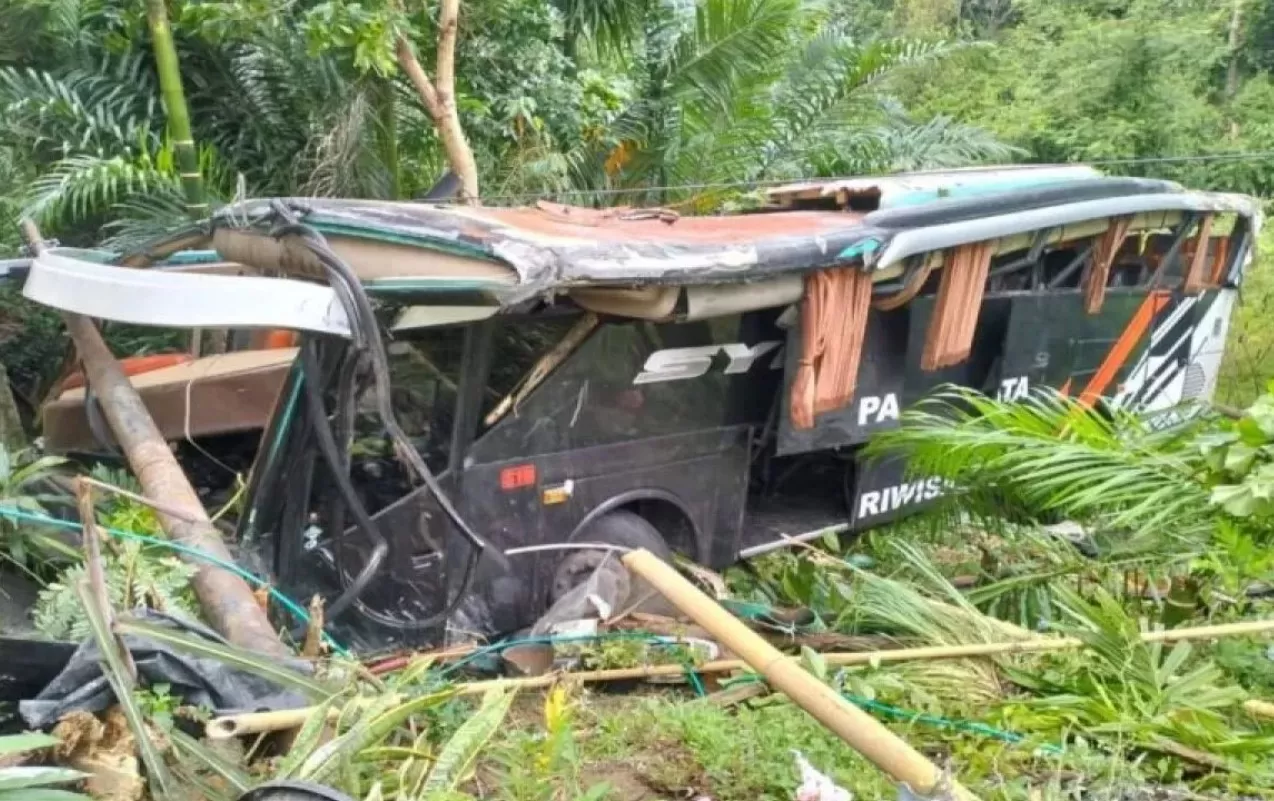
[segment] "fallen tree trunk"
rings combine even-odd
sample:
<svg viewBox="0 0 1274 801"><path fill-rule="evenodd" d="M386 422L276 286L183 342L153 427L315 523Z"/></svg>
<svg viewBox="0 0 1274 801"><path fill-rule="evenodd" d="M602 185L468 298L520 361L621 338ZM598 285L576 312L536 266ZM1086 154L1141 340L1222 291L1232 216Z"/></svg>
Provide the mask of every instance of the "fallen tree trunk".
<svg viewBox="0 0 1274 801"><path fill-rule="evenodd" d="M175 541L223 561L234 561L169 447L150 416L148 411L90 319L66 312L63 317L104 414L146 496L163 501L173 511L155 510L165 532ZM198 568L190 583L210 624L232 644L259 652L279 654L288 653L245 580L225 569L184 556Z"/></svg>
<svg viewBox="0 0 1274 801"><path fill-rule="evenodd" d="M83 364L84 373L119 444L148 498L160 501L155 511L162 527L172 540L224 562L234 561L176 459L136 391L90 319L79 314L63 313L63 319ZM246 649L271 654L288 653L245 581L230 571L182 554L198 570L190 582L208 622L232 644ZM23 230L34 251L42 250L42 243L33 225L24 222Z"/></svg>

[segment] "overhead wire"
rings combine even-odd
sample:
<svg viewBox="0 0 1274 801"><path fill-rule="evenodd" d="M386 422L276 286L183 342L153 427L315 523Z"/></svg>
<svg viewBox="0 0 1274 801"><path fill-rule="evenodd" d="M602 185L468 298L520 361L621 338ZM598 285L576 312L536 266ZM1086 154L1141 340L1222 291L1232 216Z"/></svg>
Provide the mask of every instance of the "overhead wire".
<svg viewBox="0 0 1274 801"><path fill-rule="evenodd" d="M485 203L507 201L519 201L573 197L610 197L648 193L762 188L795 184L894 177L890 174L864 175L854 175L821 177L815 176L674 184L633 187L607 187L592 189L571 189L485 195L480 199ZM1005 169L1053 166L1080 167L1126 166L1148 164L1194 163L1248 161L1274 161L1274 150L1220 154L1203 154L1176 156L1117 158L1072 162L1006 165ZM987 169L995 169L997 165L987 165ZM460 202L453 198L442 202Z"/></svg>

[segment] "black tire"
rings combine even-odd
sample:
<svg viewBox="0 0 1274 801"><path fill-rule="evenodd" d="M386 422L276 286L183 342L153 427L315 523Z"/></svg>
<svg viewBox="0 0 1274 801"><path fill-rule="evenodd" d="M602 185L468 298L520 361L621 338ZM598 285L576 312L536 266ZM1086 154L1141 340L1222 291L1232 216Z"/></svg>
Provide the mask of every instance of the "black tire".
<svg viewBox="0 0 1274 801"><path fill-rule="evenodd" d="M626 511L614 511L603 515L580 532L572 541L582 543L594 543L616 545L631 549L643 548L667 562L671 562L672 552L665 539L652 524L637 514ZM600 550L581 550L567 552L556 568L550 592L550 602L555 602L571 589L589 577L605 558L609 552ZM645 599L639 606L639 610L654 613L666 613L671 607L644 581L632 575L632 584L628 597L630 603Z"/></svg>

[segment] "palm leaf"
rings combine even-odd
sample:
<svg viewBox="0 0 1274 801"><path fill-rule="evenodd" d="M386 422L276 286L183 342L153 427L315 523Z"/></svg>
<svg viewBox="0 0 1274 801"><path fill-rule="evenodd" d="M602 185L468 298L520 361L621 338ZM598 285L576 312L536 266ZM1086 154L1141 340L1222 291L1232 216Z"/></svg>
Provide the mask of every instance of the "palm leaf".
<svg viewBox="0 0 1274 801"><path fill-rule="evenodd" d="M85 155L75 155L63 159L33 181L25 192L23 214L46 224L81 220L108 210L115 204L131 196L148 193L176 191L180 188L174 173L158 170L154 164L118 156L108 157Z"/></svg>
<svg viewBox="0 0 1274 801"><path fill-rule="evenodd" d="M389 697L384 698L361 716L359 721L346 733L314 750L296 772L297 778L308 781L322 782L334 772L340 769L357 754L382 741L412 716L443 703L454 695L454 691L448 690L427 694L403 703L396 703L396 699Z"/></svg>
<svg viewBox="0 0 1274 801"><path fill-rule="evenodd" d="M85 794L48 787L31 787L21 789L0 791L0 801L88 801L91 797Z"/></svg>
<svg viewBox="0 0 1274 801"><path fill-rule="evenodd" d="M65 768L34 766L20 766L0 769L0 792L75 782L87 778L88 774L80 771Z"/></svg>
<svg viewBox="0 0 1274 801"><path fill-rule="evenodd" d="M673 92L682 103L692 97L694 102L728 112L731 106L730 99L748 75L773 63L787 49L791 29L799 17L800 4L794 0L702 0L697 7L693 35L680 37L668 68L669 80Z"/></svg>
<svg viewBox="0 0 1274 801"><path fill-rule="evenodd" d="M58 739L49 735L37 732L0 736L0 757L4 757L23 753L29 751L53 747L59 743Z"/></svg>
<svg viewBox="0 0 1274 801"><path fill-rule="evenodd" d="M172 797L173 780L157 747L146 728L144 719L133 693L132 678L128 673L120 654L118 641L106 619L106 611L100 608L97 595L89 588L87 578L77 582L75 588L83 606L92 634L103 657L103 671L131 729L149 779L149 788L152 796L160 800Z"/></svg>
<svg viewBox="0 0 1274 801"><path fill-rule="evenodd" d="M116 622L116 630L121 634L138 636L158 641L190 655L216 660L269 680L281 686L295 690L313 698L326 698L332 694L332 689L281 664L275 659L231 646L213 642L196 636L125 617Z"/></svg>
<svg viewBox="0 0 1274 801"><path fill-rule="evenodd" d="M328 726L331 705L329 701L314 707L292 742L292 746L283 757L277 770L277 778L284 779L294 778L305 762L322 741Z"/></svg>
<svg viewBox="0 0 1274 801"><path fill-rule="evenodd" d="M1130 413L1116 412L1110 416L1052 392L1038 392L1020 402L1000 403L967 389L953 388L940 391L933 398L904 413L901 427L879 436L867 449L870 455L896 454L906 458L913 473L945 477L958 485L957 500L974 505L990 500L1041 513L1058 513L1078 519L1100 518L1109 526L1138 533L1158 529L1176 537L1192 537L1209 529L1214 513L1209 507L1207 492L1198 479L1202 461L1196 451L1183 447L1182 431L1155 432Z"/></svg>
<svg viewBox="0 0 1274 801"><path fill-rule="evenodd" d="M499 688L494 688L485 694L479 710L462 724L440 750L436 761L424 783L420 798L429 798L432 794L453 791L464 778L482 749L498 730L506 717L516 695L515 691Z"/></svg>
<svg viewBox="0 0 1274 801"><path fill-rule="evenodd" d="M252 787L252 781L239 767L215 752L198 740L186 734L179 729L174 728L165 733L172 743L177 754L192 758L205 770L215 775L235 790L237 794L245 793Z"/></svg>

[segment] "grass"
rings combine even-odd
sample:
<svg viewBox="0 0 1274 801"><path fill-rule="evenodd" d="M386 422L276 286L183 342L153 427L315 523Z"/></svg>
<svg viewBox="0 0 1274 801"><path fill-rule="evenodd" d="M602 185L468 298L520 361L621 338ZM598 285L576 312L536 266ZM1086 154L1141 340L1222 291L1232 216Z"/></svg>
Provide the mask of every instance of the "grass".
<svg viewBox="0 0 1274 801"><path fill-rule="evenodd" d="M1222 366L1217 389L1217 401L1236 406L1244 406L1264 391L1266 382L1274 375L1274 266L1274 226L1266 226L1260 238L1256 257L1245 278L1240 294L1240 302L1232 318L1227 338L1226 354Z"/></svg>
<svg viewBox="0 0 1274 801"><path fill-rule="evenodd" d="M814 766L860 798L893 798L898 792L876 769L799 709L775 696L728 710L687 696L617 697L589 693L577 698L573 762L537 774L532 756L544 737L540 723L526 718L488 746L480 772L483 796L508 801L546 801L590 796L622 801L708 797L720 801L790 801L801 780L791 751L799 750ZM984 798L1008 801L1073 798L1081 789L1088 798L1153 798L1155 793L1178 784L1179 763L1127 749L1110 749L1082 739L1070 745L1064 757L1039 751L1031 740L1017 745L979 734L945 732L924 723L893 723L890 727L937 762L951 766L969 788ZM1213 789L1215 799L1226 797L1225 787ZM522 766L511 774L509 764ZM467 789L478 796L477 784Z"/></svg>

